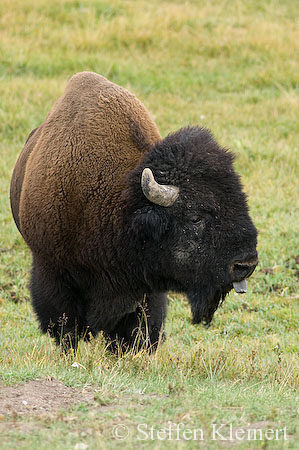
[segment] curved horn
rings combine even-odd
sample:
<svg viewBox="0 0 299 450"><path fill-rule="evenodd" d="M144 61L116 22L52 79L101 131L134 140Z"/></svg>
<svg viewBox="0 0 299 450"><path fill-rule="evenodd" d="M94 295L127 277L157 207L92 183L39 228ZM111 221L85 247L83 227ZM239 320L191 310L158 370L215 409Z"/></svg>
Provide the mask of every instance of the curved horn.
<svg viewBox="0 0 299 450"><path fill-rule="evenodd" d="M142 191L146 198L152 202L161 206L168 207L172 206L176 200L179 194L179 188L175 186L169 185L162 185L156 182L154 178L153 174L150 168L145 168L142 173L141 182Z"/></svg>

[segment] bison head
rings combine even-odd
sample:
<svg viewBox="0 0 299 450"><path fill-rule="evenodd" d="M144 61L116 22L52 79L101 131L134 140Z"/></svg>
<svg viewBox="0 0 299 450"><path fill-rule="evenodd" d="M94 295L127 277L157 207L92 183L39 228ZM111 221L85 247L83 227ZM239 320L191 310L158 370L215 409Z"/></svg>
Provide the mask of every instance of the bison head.
<svg viewBox="0 0 299 450"><path fill-rule="evenodd" d="M174 290L186 292L191 306L194 324L202 321L209 323L220 302L233 287L238 292L245 292L247 288L246 280L253 272L257 263L257 231L249 215L247 201L240 180L233 167L234 155L218 145L209 131L198 127L188 127L168 136L146 153L140 165L129 175L128 206L128 225L133 235L143 277L150 288L154 290Z"/></svg>

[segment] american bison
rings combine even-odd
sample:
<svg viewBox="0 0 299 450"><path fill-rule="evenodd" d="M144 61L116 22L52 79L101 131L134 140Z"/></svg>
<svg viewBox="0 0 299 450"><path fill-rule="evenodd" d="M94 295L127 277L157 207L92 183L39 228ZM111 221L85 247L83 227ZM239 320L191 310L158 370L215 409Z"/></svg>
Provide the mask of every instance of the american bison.
<svg viewBox="0 0 299 450"><path fill-rule="evenodd" d="M234 286L237 292L246 291L246 278L251 275L257 263L257 232L249 215L247 203L239 177L234 170L232 153L218 145L208 130L197 126L183 128L163 139L145 107L133 94L95 73L85 72L73 75L61 97L40 126L31 132L15 166L11 183L11 206L16 225L32 252L33 262L30 287L33 305L43 332L49 331L58 343L76 346L79 338L102 331L110 342L116 341L128 348L134 344L139 324L139 333L143 331L142 346L155 346L162 334L167 308L166 292L170 290L186 293L191 306L194 323L210 322L219 304ZM141 321L144 314L148 320Z"/></svg>

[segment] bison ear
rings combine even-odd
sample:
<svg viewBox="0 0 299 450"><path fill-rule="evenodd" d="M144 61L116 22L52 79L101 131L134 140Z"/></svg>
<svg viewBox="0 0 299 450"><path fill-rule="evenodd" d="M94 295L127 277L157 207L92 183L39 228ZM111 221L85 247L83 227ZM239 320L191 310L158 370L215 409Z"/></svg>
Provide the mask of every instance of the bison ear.
<svg viewBox="0 0 299 450"><path fill-rule="evenodd" d="M159 240L163 234L167 231L168 227L168 216L162 208L146 207L136 211L134 215L132 226L134 233L143 239L150 239Z"/></svg>

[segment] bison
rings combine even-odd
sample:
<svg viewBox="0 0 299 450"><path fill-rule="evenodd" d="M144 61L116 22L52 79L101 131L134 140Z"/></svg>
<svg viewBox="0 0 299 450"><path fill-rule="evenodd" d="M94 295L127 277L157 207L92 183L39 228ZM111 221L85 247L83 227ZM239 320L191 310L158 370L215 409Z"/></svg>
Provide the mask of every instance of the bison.
<svg viewBox="0 0 299 450"><path fill-rule="evenodd" d="M233 167L234 156L231 152L219 146L209 131L198 126L183 128L163 139L145 107L133 94L95 73L81 72L72 77L63 93L40 126L31 132L15 165L11 183L11 207L16 225L31 250L33 258L30 287L33 306L43 332L50 332L59 344L76 347L79 339L102 331L110 343L116 341L128 349L135 344L138 329L141 345L156 346L162 334L167 310L167 294L169 290L186 293L190 304L194 323L210 322L219 304L233 287L239 292L246 292L246 278L252 274L257 263L257 231L250 217L246 198L240 180Z"/></svg>

